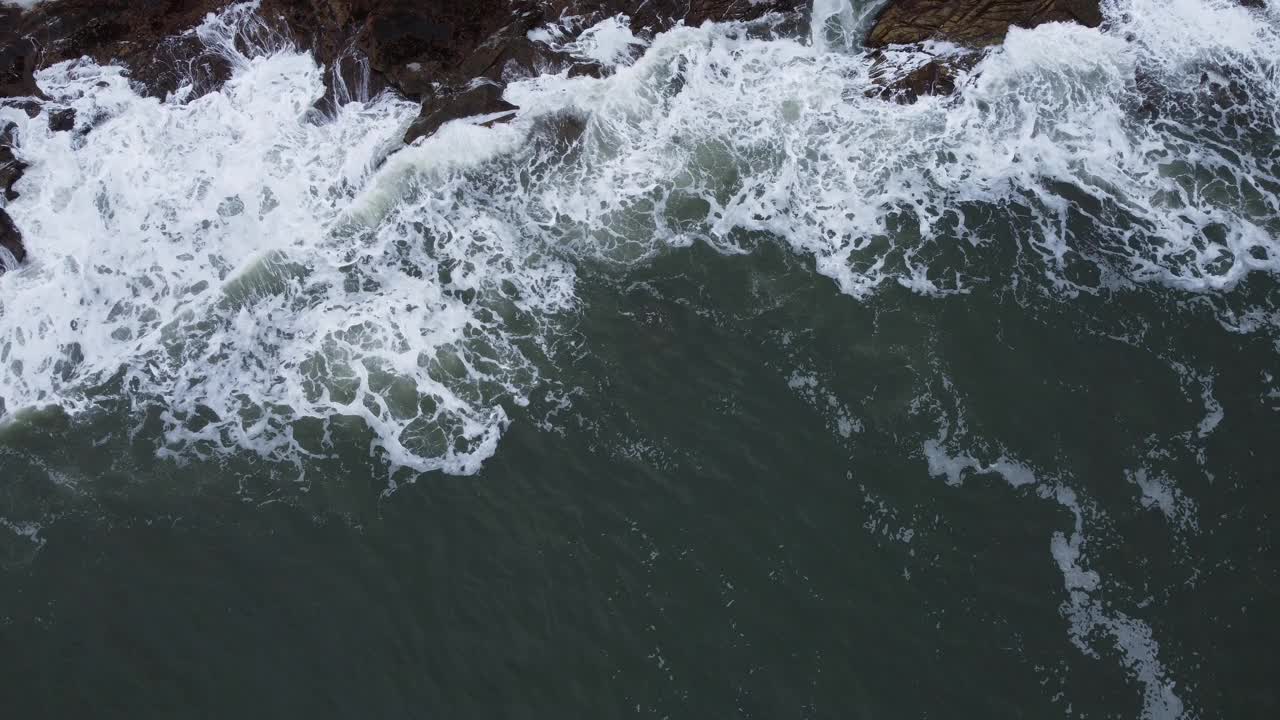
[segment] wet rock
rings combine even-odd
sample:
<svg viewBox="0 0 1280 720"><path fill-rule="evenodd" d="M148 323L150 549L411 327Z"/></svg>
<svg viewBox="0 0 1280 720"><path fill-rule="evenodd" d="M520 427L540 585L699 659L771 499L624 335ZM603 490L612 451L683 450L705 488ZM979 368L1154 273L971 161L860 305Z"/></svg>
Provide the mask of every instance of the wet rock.
<svg viewBox="0 0 1280 720"><path fill-rule="evenodd" d="M221 59L204 52L204 48L193 35L182 34L197 25L206 14L228 5L228 0L48 0L21 14L14 26L13 34L34 44L41 51L33 60L29 57L24 69L28 77L32 70L66 60L87 56L100 63L119 61L130 67L131 77L151 95L162 96L173 91L189 74L225 77L228 73Z"/></svg>
<svg viewBox="0 0 1280 720"><path fill-rule="evenodd" d="M17 158L13 152L15 126L12 122L0 128L0 193L7 202L17 199L18 193L13 190L13 186L22 175L27 165Z"/></svg>
<svg viewBox="0 0 1280 720"><path fill-rule="evenodd" d="M497 117L490 118L488 122L508 121L519 108L502 99L503 86L488 82L483 82L466 89L426 101L423 106L423 111L412 124L406 136L409 142L420 137L429 136L447 122L462 118L503 114Z"/></svg>
<svg viewBox="0 0 1280 720"><path fill-rule="evenodd" d="M20 263L26 260L26 252L20 233L10 217L4 209L0 207L0 247L7 251ZM0 274L9 269L6 262L0 261Z"/></svg>
<svg viewBox="0 0 1280 720"><path fill-rule="evenodd" d="M40 92L34 81L33 73L37 66L39 55L38 48L31 39L23 37L20 26L22 12L19 8L0 5L0 97L40 96Z"/></svg>
<svg viewBox="0 0 1280 720"><path fill-rule="evenodd" d="M872 62L870 76L876 86L867 92L867 96L908 105L927 95L948 95L955 91L961 73L972 68L980 57L977 53L960 53L944 57L930 56L923 63L903 64L900 60L892 59L882 51L875 50L867 56ZM928 54L917 50L916 54Z"/></svg>
<svg viewBox="0 0 1280 720"><path fill-rule="evenodd" d="M70 131L75 128L76 113L74 109L70 108L63 108L50 111L48 121L48 126L51 131L56 132Z"/></svg>
<svg viewBox="0 0 1280 720"><path fill-rule="evenodd" d="M874 85L865 92L866 96L903 104L912 104L923 96L943 96L955 93L960 73L976 62L976 55L962 62L950 57L945 58L931 57L922 63L914 64L902 64L900 60L893 60L876 50L868 56L873 62L869 75Z"/></svg>
<svg viewBox="0 0 1280 720"><path fill-rule="evenodd" d="M931 40L940 40L971 48L978 48L1002 42L1011 26L1031 27L1050 22L1074 22L1091 27L1100 26L1102 19L1099 0L893 0L880 12L867 36L865 45L876 49L899 45L911 45L916 52L925 52L921 44ZM906 103L913 102L923 95L944 95L954 92L958 76L976 62L977 55L963 54L932 58L923 64L904 69L895 68L881 55L871 57L879 67L873 66L872 75L879 88L869 93L883 99Z"/></svg>
<svg viewBox="0 0 1280 720"><path fill-rule="evenodd" d="M867 36L866 45L875 48L896 44L918 43L928 40L944 40L966 46L985 46L1002 42L1011 26L1030 28L1049 22L1074 22L1091 27L1100 26L1102 19L1099 0L893 0L879 15Z"/></svg>

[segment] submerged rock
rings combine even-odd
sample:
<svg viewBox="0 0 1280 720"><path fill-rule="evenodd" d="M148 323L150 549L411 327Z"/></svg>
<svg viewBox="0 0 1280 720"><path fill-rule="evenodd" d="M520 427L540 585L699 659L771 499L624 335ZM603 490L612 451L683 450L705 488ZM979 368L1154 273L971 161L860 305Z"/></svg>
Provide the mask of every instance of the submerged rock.
<svg viewBox="0 0 1280 720"><path fill-rule="evenodd" d="M929 54L923 63L905 63L893 60L883 51L875 50L867 56L872 62L870 77L876 83L875 88L868 92L868 96L904 104L914 103L923 95L948 95L955 91L961 73L971 69L979 58L978 54L961 52L941 57ZM915 54L926 54L918 49Z"/></svg>
<svg viewBox="0 0 1280 720"><path fill-rule="evenodd" d="M943 41L969 48L980 48L1002 42L1011 26L1030 28L1049 22L1073 22L1095 28L1102 23L1100 0L893 0L879 13L864 42L870 48L880 49L895 45L914 45L917 52L925 52L921 44L931 41ZM870 93L884 99L912 103L921 96L948 94L955 90L958 75L972 66L976 59L973 55L957 54L933 58L922 64L898 70L885 62L882 54L872 57L879 67L873 67L872 75L880 89Z"/></svg>

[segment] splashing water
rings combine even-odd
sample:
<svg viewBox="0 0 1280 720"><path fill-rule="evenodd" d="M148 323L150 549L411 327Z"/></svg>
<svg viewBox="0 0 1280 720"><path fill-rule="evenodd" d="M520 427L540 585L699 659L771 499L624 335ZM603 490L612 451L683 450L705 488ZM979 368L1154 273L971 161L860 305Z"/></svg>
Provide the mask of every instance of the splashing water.
<svg viewBox="0 0 1280 720"><path fill-rule="evenodd" d="M344 68L322 68L260 22L251 2L209 17L195 34L234 69L226 86L200 97L188 86L163 101L138 95L121 68L76 61L47 68L38 78L48 96L77 109L75 131L51 134L46 118L0 108L0 120L17 124L18 154L30 165L8 210L22 230L31 256L25 267L0 276L0 424L44 406L81 418L123 402L136 426L156 417L165 432L162 454L177 460L245 452L288 464L334 453L354 426L373 439L370 452L387 467L470 475L494 454L516 408L538 402L542 390L564 411L575 392L554 387L579 306L579 274L605 269L624 272L698 243L734 255L777 244L859 303L896 284L927 297L1032 284L1055 302L1151 288L1176 297L1232 298L1221 324L1235 333L1275 332L1280 310L1237 289L1251 277L1280 272L1279 6L1249 10L1227 0L1117 0L1106 5L1106 30L1056 24L1017 30L960 74L957 93L904 106L879 100L879 82L857 41L876 5L817 0L809 37L782 36L772 22L681 27L646 40L617 17L590 28L546 28L529 38L606 67L606 77L537 76L511 80L506 98L522 108L512 123L488 128L463 120L408 148L398 142L419 108L398 98L340 84ZM1017 493L1050 502L1073 520L1045 537L1044 559L1060 572L1068 639L1087 657L1114 656L1140 688L1143 718L1193 717L1192 697L1154 638L1161 629L1121 602L1102 553L1107 519L1078 480L1001 446L990 447L944 422L939 436L921 438L922 465L952 487L999 475ZM1203 420L1165 441L1155 437L1122 479L1137 508L1181 532L1197 531L1201 509L1159 460L1167 445L1192 454L1208 478L1207 442L1228 433L1220 377L1171 360L1185 392L1203 402ZM875 434L875 419L825 385L823 373L803 366L785 373L786 384L844 442ZM0 518L4 531L35 547L45 543L39 523ZM884 53L900 70L933 59L911 47ZM637 435L623 450L628 456L661 456L663 451ZM327 75L335 81L333 110L317 110ZM1280 396L1266 373L1265 401ZM930 420L947 412L920 401ZM932 54L970 52L933 44Z"/></svg>
<svg viewBox="0 0 1280 720"><path fill-rule="evenodd" d="M82 414L105 396L124 395L136 409L161 407L169 453L203 455L241 447L284 461L327 452L334 421L354 417L374 431L374 448L392 466L470 474L495 451L510 406L526 404L537 386L554 380L551 348L575 308L575 267L593 262L624 266L701 241L725 253L749 252L761 242L781 242L854 298L867 299L887 282L938 295L1020 275L1071 294L1154 283L1193 293L1230 289L1252 272L1280 271L1280 166L1269 143L1280 120L1275 62L1280 46L1275 10L1252 11L1218 0L1112 2L1108 31L1056 24L1017 30L961 78L959 93L903 106L878 100L869 62L849 39L871 13L845 2L816 2L811 42L776 35L768 22L681 27L644 42L614 18L581 36L576 51L616 67L607 78L542 75L511 82L506 97L523 109L513 124L488 129L457 121L418 146L397 150L396 140L416 109L399 98L340 91L332 116L312 109L324 92L322 68L257 23L250 4L210 18L197 32L208 47L231 60L235 74L223 89L197 98L140 98L120 68L65 62L40 74L45 92L77 109L77 133L49 134L42 119L0 110L19 126L19 152L32 165L11 208L32 252L31 266L0 278L0 395L9 413L50 404Z"/></svg>
<svg viewBox="0 0 1280 720"><path fill-rule="evenodd" d="M323 452L330 421L344 416L364 419L391 464L468 474L493 452L506 417L498 398L519 400L538 374L514 344L531 307L550 313L570 307L572 275L564 266L527 257L504 227L468 216L468 209L439 210L461 178L443 179L416 199L408 198L378 226L363 226L343 216L416 108L390 96L343 105L332 118L319 118L311 108L324 91L321 70L308 56L286 48L248 57L236 50L236 39L254 40L260 25L240 6L200 27L200 38L232 59L235 74L223 89L187 103L140 98L119 68L67 62L44 72L40 80L51 96L70 103L93 128L88 134L48 134L39 118L20 124L22 153L37 160L22 183L22 200L11 207L38 259L25 272L6 274L0 330L0 387L9 410L55 403L73 413L89 411L102 393L125 391L137 408L160 403L170 449L200 454L242 447L282 460Z"/></svg>
<svg viewBox="0 0 1280 720"><path fill-rule="evenodd" d="M879 10L886 4L885 0L874 0L870 2L860 3L860 7L855 8L852 0L814 0L811 11L811 43L818 52L827 52L835 50L848 51L858 47Z"/></svg>

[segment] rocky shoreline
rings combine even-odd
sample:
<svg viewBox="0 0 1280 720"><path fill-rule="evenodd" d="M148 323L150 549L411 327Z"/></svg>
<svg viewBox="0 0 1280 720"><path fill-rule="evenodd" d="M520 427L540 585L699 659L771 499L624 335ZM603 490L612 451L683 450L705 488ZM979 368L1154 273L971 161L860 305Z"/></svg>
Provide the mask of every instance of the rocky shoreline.
<svg viewBox="0 0 1280 720"><path fill-rule="evenodd" d="M510 116L518 109L502 98L509 78L547 72L600 75L609 69L530 38L531 31L557 23L568 40L601 20L625 13L635 34L648 37L681 23L696 25L707 21L750 20L776 13L802 27L812 4L807 0L482 0L464 4L431 0L261 0L258 9L266 30L312 52L319 62L345 76L364 63L371 93L390 88L423 105L404 138L406 144L429 135L449 120L480 115ZM76 118L44 96L33 79L36 70L61 61L83 57L125 64L139 90L161 98L189 81L195 94L212 91L231 74L226 60L208 51L191 30L209 14L233 4L228 0L47 0L27 10L0 4L0 105L23 108L31 118L47 110L51 130L72 130ZM919 96L953 92L960 74L980 59L979 49L1002 42L1011 26L1033 27L1046 22L1074 22L1095 28L1103 22L1099 0L890 0L877 14L864 40L878 89L868 94L893 102L914 102ZM10 201L17 196L13 188L25 166L14 151L13 126L0 127L0 192ZM21 262L26 254L17 230L0 205L0 244ZM961 51L940 56L929 53L933 41L943 41ZM888 54L906 52L927 60L904 65L890 60Z"/></svg>
<svg viewBox="0 0 1280 720"><path fill-rule="evenodd" d="M501 96L506 79L512 75L562 71L599 74L605 69L529 39L529 30L570 19L566 32L579 32L605 18L628 13L633 31L650 36L681 23L696 25L706 21L752 20L773 12L797 16L807 11L807 0L498 0L478 0L470 3L412 0L261 0L258 11L267 29L312 52L319 63L345 74L366 61L370 93L391 87L408 98L422 101L421 115L406 132L405 143L430 134L450 119L515 111ZM224 59L209 53L191 31L206 15L234 4L229 0L47 0L27 10L0 4L0 104L22 107L34 118L48 101L35 83L34 72L51 64L87 56L100 63L116 62L126 65L138 89L161 98L190 81L196 94L216 89L231 73ZM25 167L13 154L11 128L0 128L0 184L8 197ZM21 262L26 254L17 229L0 206L0 244ZM63 113L55 118L50 107L51 129L68 128L75 123Z"/></svg>
<svg viewBox="0 0 1280 720"><path fill-rule="evenodd" d="M893 0L880 11L865 40L865 46L872 49L873 74L881 88L877 95L883 99L909 103L924 95L948 94L954 91L959 74L971 68L981 56L971 51L1002 43L1011 27L1032 28L1049 22L1070 22L1097 28L1103 21L1099 0ZM935 56L921 64L904 67L887 62L884 50L892 46L908 46L912 52L929 55L924 43L939 41L959 46L962 52L944 56Z"/></svg>

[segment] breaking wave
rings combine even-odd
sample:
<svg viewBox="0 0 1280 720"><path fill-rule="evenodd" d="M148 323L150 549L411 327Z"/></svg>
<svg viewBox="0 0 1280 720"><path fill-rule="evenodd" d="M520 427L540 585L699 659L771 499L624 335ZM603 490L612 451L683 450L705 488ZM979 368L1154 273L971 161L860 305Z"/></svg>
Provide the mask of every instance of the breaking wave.
<svg viewBox="0 0 1280 720"><path fill-rule="evenodd" d="M1280 271L1280 161L1272 142L1280 119L1280 27L1274 7L1253 11L1222 0L1115 0L1105 30L1058 24L1012 30L1003 45L971 58L954 95L901 105L877 99L880 78L940 56L972 53L956 47L891 48L879 68L851 41L871 5L820 2L812 37L792 37L777 20L678 28L645 40L614 18L581 35L568 50L609 65L605 78L552 75L513 79L505 96L522 110L513 123L487 128L460 120L411 148L397 146L417 107L390 95L369 98L344 88L332 113L318 111L325 69L257 24L249 4L212 17L196 32L208 47L232 60L234 75L222 89L199 97L182 90L162 101L137 95L122 68L81 61L49 67L38 80L50 97L77 110L76 131L50 134L43 118L0 109L18 127L19 153L31 165L9 210L23 231L32 256L29 267L0 277L0 400L10 416L42 405L89 413L106 397L126 397L134 409L160 408L168 453L180 457L244 448L284 462L326 453L336 428L353 419L374 431L373 448L390 466L470 474L494 453L510 413L555 380L555 346L574 320L577 273L596 264L622 268L700 242L730 254L780 242L853 297L865 301L890 282L927 295L965 292L982 283L1035 282L1062 296L1155 285L1197 294L1228 290L1254 272ZM559 44L566 35L550 27L531 39Z"/></svg>

